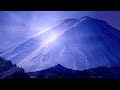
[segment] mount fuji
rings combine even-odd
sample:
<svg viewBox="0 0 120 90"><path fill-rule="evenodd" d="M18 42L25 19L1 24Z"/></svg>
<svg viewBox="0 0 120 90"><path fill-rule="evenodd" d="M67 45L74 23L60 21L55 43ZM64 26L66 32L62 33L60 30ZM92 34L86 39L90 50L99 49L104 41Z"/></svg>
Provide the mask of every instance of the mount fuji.
<svg viewBox="0 0 120 90"><path fill-rule="evenodd" d="M10 61L18 66L23 68L27 72L33 72L43 70L56 65L59 64L67 68L75 70L82 70L94 68L99 67L104 67L120 66L120 31L115 28L114 28L108 24L104 21L103 21L86 16L79 19L68 19L61 21L52 27L46 28L22 43L8 49L4 51L0 54L0 56Z"/></svg>

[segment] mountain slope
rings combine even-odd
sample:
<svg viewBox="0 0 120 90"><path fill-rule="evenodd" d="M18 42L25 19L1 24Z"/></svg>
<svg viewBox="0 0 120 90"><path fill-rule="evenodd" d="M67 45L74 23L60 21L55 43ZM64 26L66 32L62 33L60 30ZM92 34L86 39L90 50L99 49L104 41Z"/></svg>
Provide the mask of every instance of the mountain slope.
<svg viewBox="0 0 120 90"><path fill-rule="evenodd" d="M1 56L5 58L9 59L14 63L15 63L19 66L24 68L26 72L29 72L43 70L53 66L59 64L63 65L64 67L76 70L81 70L106 66L104 67L120 66L120 31L112 27L105 22L100 20L95 19L88 17L83 17L79 20L75 19L67 19L53 28L50 29L36 36L31 38L27 41L23 43L13 50L9 51Z"/></svg>

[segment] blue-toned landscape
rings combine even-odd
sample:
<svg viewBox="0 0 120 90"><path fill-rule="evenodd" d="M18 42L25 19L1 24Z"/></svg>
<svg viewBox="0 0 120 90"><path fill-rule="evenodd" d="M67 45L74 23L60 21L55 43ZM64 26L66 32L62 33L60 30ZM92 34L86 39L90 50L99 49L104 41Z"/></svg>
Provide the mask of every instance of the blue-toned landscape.
<svg viewBox="0 0 120 90"><path fill-rule="evenodd" d="M119 18L120 12L116 11L117 12L103 11L63 11L42 11L20 12L18 11L14 12L0 11L0 43L1 41L0 50L0 79L120 79L120 28L119 24L120 22Z"/></svg>

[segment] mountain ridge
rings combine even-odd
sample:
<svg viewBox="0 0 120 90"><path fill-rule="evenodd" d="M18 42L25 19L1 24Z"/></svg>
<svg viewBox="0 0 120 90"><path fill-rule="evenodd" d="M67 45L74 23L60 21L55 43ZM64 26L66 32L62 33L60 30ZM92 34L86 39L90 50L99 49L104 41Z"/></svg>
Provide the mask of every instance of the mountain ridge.
<svg viewBox="0 0 120 90"><path fill-rule="evenodd" d="M91 69L81 71L77 70L74 70L66 68L59 64L57 65L56 65L50 68L40 71L32 72L28 72L28 76L29 75L31 79L46 79L50 80L48 79L52 80L55 79L59 80L57 79L63 80L61 79L65 80L69 79L69 80L73 79L82 80L89 79L91 80L98 79L102 80L100 79L104 80L108 79L109 80L118 79L116 80L120 79L120 67L99 67Z"/></svg>

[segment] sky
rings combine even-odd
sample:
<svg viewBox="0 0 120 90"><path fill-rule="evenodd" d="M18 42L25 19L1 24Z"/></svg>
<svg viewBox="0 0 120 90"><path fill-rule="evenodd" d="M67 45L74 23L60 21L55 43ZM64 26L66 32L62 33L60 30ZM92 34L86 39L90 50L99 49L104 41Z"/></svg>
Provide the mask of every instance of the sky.
<svg viewBox="0 0 120 90"><path fill-rule="evenodd" d="M35 34L44 28L50 25L53 25L58 21L66 19L71 18L79 19L84 16L89 16L98 19L106 21L107 23L116 28L120 30L120 11L0 11L0 43L1 41L0 47L0 51L1 51L9 47L13 44L16 43L22 42L22 41L27 39L31 36Z"/></svg>

